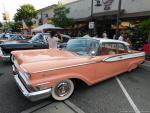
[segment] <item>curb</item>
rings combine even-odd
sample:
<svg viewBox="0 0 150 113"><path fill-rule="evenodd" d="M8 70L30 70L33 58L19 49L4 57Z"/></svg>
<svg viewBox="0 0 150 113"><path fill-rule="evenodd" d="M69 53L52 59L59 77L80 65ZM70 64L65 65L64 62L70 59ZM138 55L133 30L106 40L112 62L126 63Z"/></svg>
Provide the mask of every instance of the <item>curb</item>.
<svg viewBox="0 0 150 113"><path fill-rule="evenodd" d="M72 103L68 100L65 100L64 103L70 108L74 111L76 112L74 113L86 113L84 112L78 107Z"/></svg>
<svg viewBox="0 0 150 113"><path fill-rule="evenodd" d="M49 102L51 101L47 101L33 107L22 112L20 113L51 113L48 111L51 111L53 113L59 113L57 112L62 113L67 113L65 112L69 113L67 112L72 113L86 113L84 112L78 107L68 100L66 100L61 102L57 101L55 102L53 101ZM46 108L47 110L47 111L45 110Z"/></svg>
<svg viewBox="0 0 150 113"><path fill-rule="evenodd" d="M40 104L26 110L20 113L32 113L39 110L40 109L47 106L52 103L54 102L52 101L48 101L44 102Z"/></svg>

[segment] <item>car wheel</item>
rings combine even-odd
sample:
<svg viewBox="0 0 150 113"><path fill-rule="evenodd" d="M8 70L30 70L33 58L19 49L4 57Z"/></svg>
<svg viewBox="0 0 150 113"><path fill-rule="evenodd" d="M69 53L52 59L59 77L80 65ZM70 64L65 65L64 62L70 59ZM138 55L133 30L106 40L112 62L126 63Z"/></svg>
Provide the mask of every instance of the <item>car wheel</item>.
<svg viewBox="0 0 150 113"><path fill-rule="evenodd" d="M71 80L67 79L68 80L64 80L55 85L52 89L52 97L56 100L60 101L68 99L72 94L74 90L74 84Z"/></svg>

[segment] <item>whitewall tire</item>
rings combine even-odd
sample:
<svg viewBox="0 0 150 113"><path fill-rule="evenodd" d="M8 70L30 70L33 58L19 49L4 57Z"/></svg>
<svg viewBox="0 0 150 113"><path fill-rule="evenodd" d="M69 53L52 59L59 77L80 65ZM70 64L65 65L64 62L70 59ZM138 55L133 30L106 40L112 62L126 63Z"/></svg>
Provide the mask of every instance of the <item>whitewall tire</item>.
<svg viewBox="0 0 150 113"><path fill-rule="evenodd" d="M72 94L74 90L74 83L69 79L61 81L55 85L52 89L52 97L56 100L60 101L68 99Z"/></svg>

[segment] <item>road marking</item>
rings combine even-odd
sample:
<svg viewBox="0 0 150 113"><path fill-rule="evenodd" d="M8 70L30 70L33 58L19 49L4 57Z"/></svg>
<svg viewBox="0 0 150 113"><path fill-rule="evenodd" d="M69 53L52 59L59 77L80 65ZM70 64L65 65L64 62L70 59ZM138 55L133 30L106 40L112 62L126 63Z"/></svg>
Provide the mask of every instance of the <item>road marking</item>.
<svg viewBox="0 0 150 113"><path fill-rule="evenodd" d="M137 107L132 99L123 85L118 77L114 78L116 79L118 83L126 97L132 107L135 112L136 113L141 113L139 109Z"/></svg>

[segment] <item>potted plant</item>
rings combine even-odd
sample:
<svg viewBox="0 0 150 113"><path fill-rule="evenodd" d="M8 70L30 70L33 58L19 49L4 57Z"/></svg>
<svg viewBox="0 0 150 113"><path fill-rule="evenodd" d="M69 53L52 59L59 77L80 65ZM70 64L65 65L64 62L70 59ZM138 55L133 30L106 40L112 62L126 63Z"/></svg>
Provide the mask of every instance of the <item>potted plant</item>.
<svg viewBox="0 0 150 113"><path fill-rule="evenodd" d="M144 31L147 35L147 42L148 43L144 44L144 50L146 54L146 58L149 59L150 59L150 19L146 20L145 20L140 23L139 22L139 27L142 31L143 29L143 33Z"/></svg>

